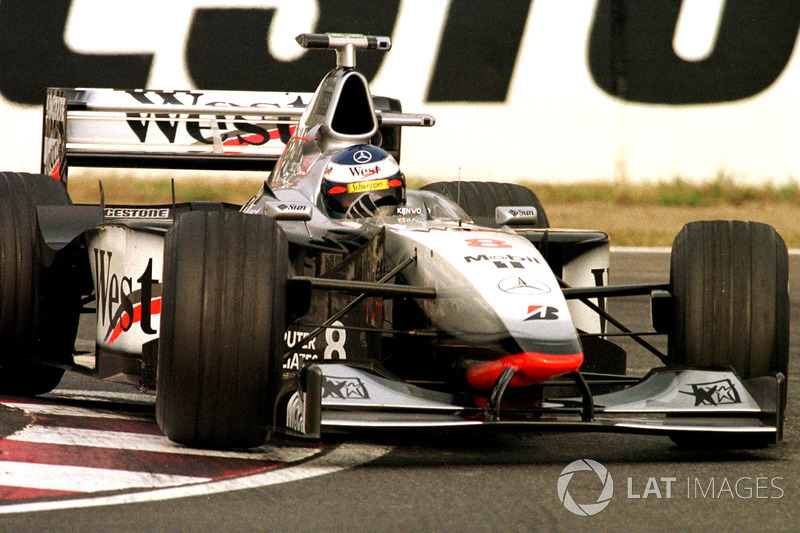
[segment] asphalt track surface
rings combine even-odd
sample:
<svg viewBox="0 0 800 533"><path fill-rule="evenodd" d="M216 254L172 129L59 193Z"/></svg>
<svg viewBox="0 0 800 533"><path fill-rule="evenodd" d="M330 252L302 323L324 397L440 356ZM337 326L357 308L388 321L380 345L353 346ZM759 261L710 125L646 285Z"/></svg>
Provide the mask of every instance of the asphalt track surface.
<svg viewBox="0 0 800 533"><path fill-rule="evenodd" d="M24 405L25 399L3 398L0 407L0 520L0 531L408 531L573 531L579 528L597 531L797 531L796 513L800 503L800 431L798 427L798 326L800 322L800 255L790 256L792 333L788 407L784 444L756 451L689 451L678 449L667 438L629 435L512 433L469 435L400 435L326 439L321 443L278 442L248 456L205 456L174 449L153 431L152 400L131 402L130 389L70 374L54 395L37 405ZM579 459L590 459L605 467L613 482L613 496L605 509L593 516L578 516L567 510L558 497L558 480L566 466ZM666 282L668 253L613 252L611 278L613 283ZM570 496L578 503L595 503L604 485L592 471L577 472L568 485ZM612 311L630 327L645 327L649 321L646 297L613 302ZM630 355L629 371L639 374L656 364L650 355ZM57 487L52 494L23 488L33 477ZM92 466L83 469L73 463L84 460Z"/></svg>

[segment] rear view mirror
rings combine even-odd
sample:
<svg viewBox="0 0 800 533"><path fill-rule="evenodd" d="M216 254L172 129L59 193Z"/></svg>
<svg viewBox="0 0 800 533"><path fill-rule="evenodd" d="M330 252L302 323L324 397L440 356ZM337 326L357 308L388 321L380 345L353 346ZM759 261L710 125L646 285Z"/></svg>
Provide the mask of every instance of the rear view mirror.
<svg viewBox="0 0 800 533"><path fill-rule="evenodd" d="M307 221L312 219L312 206L304 203L287 201L288 202L276 201L264 203L264 210L266 215L277 220Z"/></svg>
<svg viewBox="0 0 800 533"><path fill-rule="evenodd" d="M536 224L538 216L537 209L532 206L498 206L495 210L495 220L498 225L519 226L530 226Z"/></svg>

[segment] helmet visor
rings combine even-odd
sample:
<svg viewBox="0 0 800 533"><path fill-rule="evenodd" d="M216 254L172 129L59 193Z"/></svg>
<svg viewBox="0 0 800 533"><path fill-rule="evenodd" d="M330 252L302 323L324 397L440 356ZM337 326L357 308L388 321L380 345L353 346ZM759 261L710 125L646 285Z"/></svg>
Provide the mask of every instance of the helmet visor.
<svg viewBox="0 0 800 533"><path fill-rule="evenodd" d="M340 183L324 180L322 184L322 196L324 207L331 216L343 216L354 202L365 193L375 195L381 199L386 199L386 205L393 203L397 205L401 204L405 198L405 179L403 174L399 172L388 178L361 181L346 183Z"/></svg>

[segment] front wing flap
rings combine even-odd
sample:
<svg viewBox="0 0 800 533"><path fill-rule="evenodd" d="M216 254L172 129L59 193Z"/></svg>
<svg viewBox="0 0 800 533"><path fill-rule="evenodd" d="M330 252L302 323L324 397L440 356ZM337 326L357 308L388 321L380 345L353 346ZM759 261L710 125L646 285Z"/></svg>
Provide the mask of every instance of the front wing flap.
<svg viewBox="0 0 800 533"><path fill-rule="evenodd" d="M781 396L786 383L783 374L742 381L733 370L706 370L686 368L666 368L653 371L636 384L620 391L592 397L593 415L587 420L583 397L540 402L542 407L519 409L501 407L498 416L479 406L480 401L426 389L409 384L373 368L348 364L313 364L306 367L278 404L278 429L299 436L317 437L326 431L380 429L420 429L439 430L465 428L526 429L537 431L587 431L648 434L672 436L690 434L719 434L762 437L777 443L782 436Z"/></svg>

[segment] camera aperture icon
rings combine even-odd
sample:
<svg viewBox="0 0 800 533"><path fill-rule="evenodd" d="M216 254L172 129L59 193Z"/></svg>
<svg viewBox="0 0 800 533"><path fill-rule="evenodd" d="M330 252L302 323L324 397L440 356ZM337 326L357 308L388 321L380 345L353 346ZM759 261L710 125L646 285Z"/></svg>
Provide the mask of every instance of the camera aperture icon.
<svg viewBox="0 0 800 533"><path fill-rule="evenodd" d="M567 510L575 514L581 516L591 516L600 512L606 508L610 502L613 495L613 480L609 472L602 464L590 459L581 459L572 462L563 469L559 477L557 486L558 494L560 500ZM574 501L568 490L568 486L575 473L581 471L593 471L598 477L602 484L602 489L595 503L588 503L580 504Z"/></svg>

